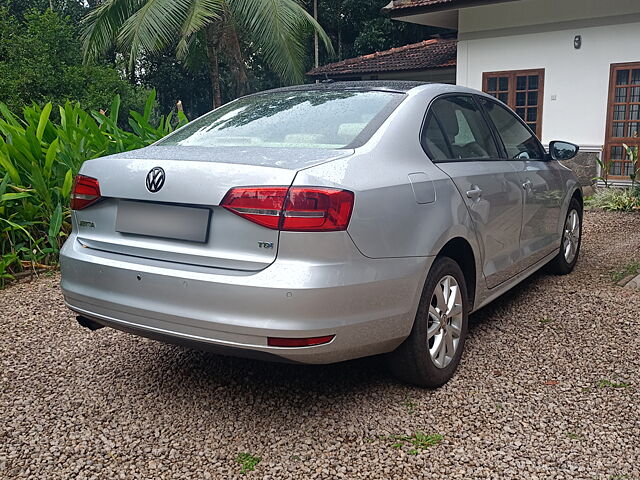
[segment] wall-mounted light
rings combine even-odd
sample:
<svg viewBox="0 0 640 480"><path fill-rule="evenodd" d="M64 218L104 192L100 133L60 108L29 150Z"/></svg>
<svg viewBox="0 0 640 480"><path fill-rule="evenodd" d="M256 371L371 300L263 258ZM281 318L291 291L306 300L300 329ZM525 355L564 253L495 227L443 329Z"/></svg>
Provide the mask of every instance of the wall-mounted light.
<svg viewBox="0 0 640 480"><path fill-rule="evenodd" d="M574 48L576 49L580 49L582 45L582 36L580 35L576 35L574 38Z"/></svg>

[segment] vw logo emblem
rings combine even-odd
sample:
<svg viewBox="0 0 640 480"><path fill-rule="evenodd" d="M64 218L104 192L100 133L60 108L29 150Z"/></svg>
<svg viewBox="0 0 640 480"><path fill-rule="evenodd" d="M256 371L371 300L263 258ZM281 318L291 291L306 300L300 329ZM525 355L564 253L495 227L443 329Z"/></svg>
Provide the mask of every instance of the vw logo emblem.
<svg viewBox="0 0 640 480"><path fill-rule="evenodd" d="M165 182L165 171L160 167L155 167L151 170L150 170L146 177L146 187L150 193L154 193L158 192L163 186Z"/></svg>

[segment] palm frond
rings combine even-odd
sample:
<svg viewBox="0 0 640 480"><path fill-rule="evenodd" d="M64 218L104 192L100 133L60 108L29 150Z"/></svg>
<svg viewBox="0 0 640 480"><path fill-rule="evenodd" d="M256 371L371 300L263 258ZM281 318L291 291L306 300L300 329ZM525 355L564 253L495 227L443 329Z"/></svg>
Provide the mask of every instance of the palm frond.
<svg viewBox="0 0 640 480"><path fill-rule="evenodd" d="M144 3L140 0L106 0L89 12L83 20L81 37L83 45L83 55L85 63L95 60L108 51L113 44L121 27L134 12Z"/></svg>
<svg viewBox="0 0 640 480"><path fill-rule="evenodd" d="M189 11L192 0L144 0L142 6L129 17L123 24L118 34L117 40L120 47L125 50L129 50L131 61L135 60L140 51L151 52L160 50L178 38L183 24Z"/></svg>
<svg viewBox="0 0 640 480"><path fill-rule="evenodd" d="M214 20L221 18L224 14L225 4L225 0L191 0L190 4L191 4L183 25L181 33L188 36L198 31L199 31Z"/></svg>
<svg viewBox="0 0 640 480"><path fill-rule="evenodd" d="M200 67L208 61L206 50L206 42L204 29L203 29L188 37L182 37L178 44L177 53L178 58L182 61L183 65L190 71L197 72Z"/></svg>
<svg viewBox="0 0 640 480"><path fill-rule="evenodd" d="M304 8L298 0L229 0L228 5L236 22L244 26L264 54L265 59L274 70L285 80L291 82L303 82L306 51L304 41L304 31L310 27L318 32L319 37L329 51L333 51L330 40L322 28Z"/></svg>
<svg viewBox="0 0 640 480"><path fill-rule="evenodd" d="M193 42L192 36L203 29L207 25L213 21L220 19L223 15L225 2L222 0L192 0L181 30L181 38L178 44L176 53L178 58L183 59L189 55L189 50L190 46Z"/></svg>

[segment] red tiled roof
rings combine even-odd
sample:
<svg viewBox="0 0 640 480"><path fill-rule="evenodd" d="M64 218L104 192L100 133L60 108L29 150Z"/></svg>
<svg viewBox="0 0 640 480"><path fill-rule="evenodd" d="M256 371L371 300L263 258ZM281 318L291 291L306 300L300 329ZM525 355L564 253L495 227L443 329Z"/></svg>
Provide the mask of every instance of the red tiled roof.
<svg viewBox="0 0 640 480"><path fill-rule="evenodd" d="M383 10L391 11L400 10L408 8L423 7L427 7L445 4L452 4L459 3L458 0L394 0L389 3Z"/></svg>
<svg viewBox="0 0 640 480"><path fill-rule="evenodd" d="M391 0L389 4L384 7L382 10L389 13L393 16L400 16L409 14L409 10L417 9L423 12L452 9L476 6L485 4L498 3L511 0Z"/></svg>
<svg viewBox="0 0 640 480"><path fill-rule="evenodd" d="M456 67L457 40L430 39L425 41L349 59L321 66L310 71L306 74L311 77L342 76L370 73L433 69L451 67Z"/></svg>

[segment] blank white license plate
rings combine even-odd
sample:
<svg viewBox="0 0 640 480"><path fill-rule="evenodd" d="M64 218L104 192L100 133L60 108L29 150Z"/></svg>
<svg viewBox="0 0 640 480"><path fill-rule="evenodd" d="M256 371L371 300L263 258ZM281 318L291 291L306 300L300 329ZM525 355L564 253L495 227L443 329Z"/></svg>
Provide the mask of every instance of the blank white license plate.
<svg viewBox="0 0 640 480"><path fill-rule="evenodd" d="M147 202L142 202L119 200L116 221L116 231L123 233L190 241L203 243L207 243L211 213L210 208L189 207Z"/></svg>

